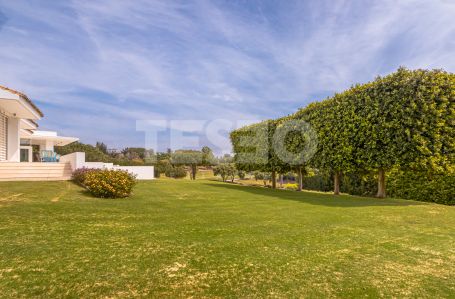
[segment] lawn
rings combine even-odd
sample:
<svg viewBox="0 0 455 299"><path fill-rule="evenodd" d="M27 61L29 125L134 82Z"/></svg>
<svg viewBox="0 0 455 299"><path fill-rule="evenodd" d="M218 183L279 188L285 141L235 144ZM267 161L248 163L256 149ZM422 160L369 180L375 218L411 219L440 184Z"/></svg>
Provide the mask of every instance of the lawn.
<svg viewBox="0 0 455 299"><path fill-rule="evenodd" d="M142 296L165 297L388 297L455 297L455 207L392 199L375 199L304 192L287 191L241 186L206 180L167 180L139 183L132 198L115 200L93 198L71 182L0 182L0 297L138 297Z"/></svg>

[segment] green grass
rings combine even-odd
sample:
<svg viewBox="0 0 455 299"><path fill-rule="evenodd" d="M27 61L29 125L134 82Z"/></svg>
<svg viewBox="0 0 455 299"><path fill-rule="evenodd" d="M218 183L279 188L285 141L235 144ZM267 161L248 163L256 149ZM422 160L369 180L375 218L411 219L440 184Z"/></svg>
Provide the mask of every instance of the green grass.
<svg viewBox="0 0 455 299"><path fill-rule="evenodd" d="M401 200L361 198L349 196L336 197L326 194L286 191L240 186L205 180L157 180L138 184L131 199L110 200L93 198L71 182L20 182L0 183L0 297L138 297L142 296L165 297L357 297L455 297L455 207Z"/></svg>

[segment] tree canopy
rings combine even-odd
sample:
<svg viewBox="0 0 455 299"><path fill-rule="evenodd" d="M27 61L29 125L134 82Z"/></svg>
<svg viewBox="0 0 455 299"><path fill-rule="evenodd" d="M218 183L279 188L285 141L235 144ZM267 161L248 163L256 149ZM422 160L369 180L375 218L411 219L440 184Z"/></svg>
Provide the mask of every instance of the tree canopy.
<svg viewBox="0 0 455 299"><path fill-rule="evenodd" d="M313 103L291 115L275 120L270 120L244 127L230 133L237 167L246 170L269 171L273 169L281 170L309 165L313 167L330 171L336 176L334 190L336 194L341 172L364 171L378 171L378 197L385 197L385 181L386 171L398 167L404 169L415 169L438 173L445 172L453 173L455 156L455 75L441 70L409 70L401 67L396 72L368 83L355 85L320 102ZM283 158L282 149L289 153L294 153L294 159ZM297 159L305 163L296 163ZM266 162L261 160L267 156Z"/></svg>

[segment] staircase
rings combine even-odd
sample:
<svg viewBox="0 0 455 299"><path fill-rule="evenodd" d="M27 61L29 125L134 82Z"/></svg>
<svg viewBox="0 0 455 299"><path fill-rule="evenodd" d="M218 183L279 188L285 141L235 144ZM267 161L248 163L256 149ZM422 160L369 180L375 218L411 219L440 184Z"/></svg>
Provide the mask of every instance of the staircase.
<svg viewBox="0 0 455 299"><path fill-rule="evenodd" d="M70 163L39 163L41 162L33 163L5 162L0 162L0 181L42 181L67 180L71 179L72 170Z"/></svg>

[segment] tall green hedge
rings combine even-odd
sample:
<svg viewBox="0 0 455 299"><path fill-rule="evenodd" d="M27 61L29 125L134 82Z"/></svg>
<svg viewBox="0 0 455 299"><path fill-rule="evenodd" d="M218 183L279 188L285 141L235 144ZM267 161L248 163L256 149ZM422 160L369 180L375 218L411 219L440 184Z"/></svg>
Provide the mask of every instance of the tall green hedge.
<svg viewBox="0 0 455 299"><path fill-rule="evenodd" d="M284 173L290 170L291 166L280 159L272 146L273 142L273 137L277 128L277 121L267 120L260 123L247 126L231 132L230 136L234 149L235 154L234 159L237 169L244 171L251 171L272 172L272 184L274 189L276 185L276 173Z"/></svg>
<svg viewBox="0 0 455 299"><path fill-rule="evenodd" d="M289 161L281 161L272 148L264 148L272 145L269 140L274 140L274 132L279 131L281 127L292 125L297 121L307 124L316 132L317 148L312 153L312 158L306 160L306 165L333 175L334 188L335 194L348 183L352 185L359 180L346 181L348 177L370 175L374 171L377 182L376 193L379 198L386 195L385 189L388 173L394 169L401 169L408 175L413 172L424 173L435 173L443 177L452 175L455 171L455 75L441 70L408 70L400 67L396 72L368 83L354 86L323 101L313 103L289 116L239 129L230 133L236 158L246 151L239 143L239 135L255 136L248 149L260 147L259 151L269 157L268 166L274 165L281 169L289 168L296 169ZM287 149L296 153L306 150L305 134L288 132L283 138ZM264 170L255 163L242 164L237 158L237 166L249 170ZM251 133L252 129L265 129L259 134ZM393 195L397 192L392 189ZM431 184L442 181L437 180Z"/></svg>

